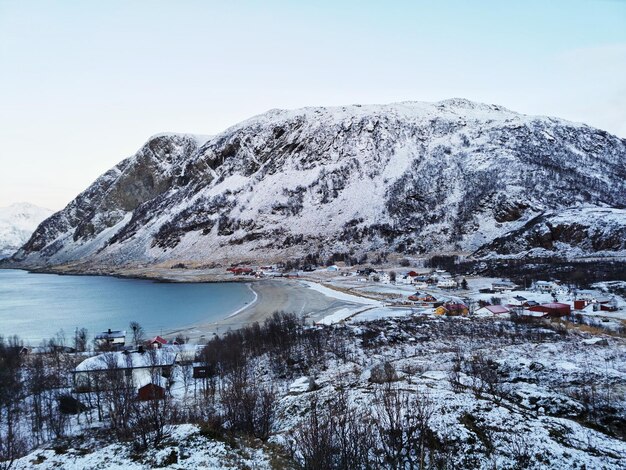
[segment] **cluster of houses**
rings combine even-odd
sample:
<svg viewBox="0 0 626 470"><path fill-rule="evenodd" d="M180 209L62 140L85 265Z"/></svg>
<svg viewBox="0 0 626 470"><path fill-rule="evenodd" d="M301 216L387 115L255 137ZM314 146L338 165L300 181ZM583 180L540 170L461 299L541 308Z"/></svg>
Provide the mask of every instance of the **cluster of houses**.
<svg viewBox="0 0 626 470"><path fill-rule="evenodd" d="M132 350L135 346L126 344L126 338L127 334L125 330L113 330L109 329L106 331L95 335L94 339L94 343L97 350L106 351L113 351ZM151 348L159 349L164 346L169 345L176 346L179 344L175 341L170 342L158 335L141 343L140 348L150 347Z"/></svg>
<svg viewBox="0 0 626 470"><path fill-rule="evenodd" d="M251 276L256 278L269 277L287 277L291 278L300 277L299 271L285 271L284 265L279 264L275 265L261 266L254 268L246 266L232 266L225 270L235 276ZM305 268L304 271L312 271L312 268Z"/></svg>
<svg viewBox="0 0 626 470"><path fill-rule="evenodd" d="M454 279L452 275L444 270L436 270L429 274L424 274L420 275L412 271L407 274L405 282L412 283L418 288L421 286L433 286L445 289L454 289L458 287L459 283Z"/></svg>
<svg viewBox="0 0 626 470"><path fill-rule="evenodd" d="M459 283L455 280L451 274L443 270L437 270L427 274L420 274L413 270L403 273L395 275L395 280L391 273L386 271L377 271L368 267L367 269L358 271L354 275L359 276L361 280L379 282L383 284L389 284L393 283L403 285L411 285L418 289L424 289L434 287L446 289L453 289L458 287Z"/></svg>
<svg viewBox="0 0 626 470"><path fill-rule="evenodd" d="M444 270L436 270L428 274L420 274L412 270L404 273L396 274L392 271L377 270L370 267L350 271L339 267L338 265L332 265L323 269L329 273L336 273L346 277L356 277L358 281L365 282L378 282L384 284L393 284L414 285L418 288L436 287L446 289L453 289L459 287L459 283L454 279L452 275ZM309 265L305 266L301 272L297 271L286 271L284 265L280 263L275 265L262 266L254 267L233 265L225 270L235 276L252 276L257 278L266 277L282 277L295 278L300 277L302 272L310 272L315 270L315 266Z"/></svg>
<svg viewBox="0 0 626 470"><path fill-rule="evenodd" d="M535 318L555 318L587 313L602 311L612 312L618 310L618 304L615 297L599 296L593 291L573 291L560 283L551 281L538 281L533 284L531 290L540 294L551 294L555 301L543 302L528 299L520 295L509 298L506 304L491 305L487 301L481 300L477 309L473 311L465 304L457 301L439 302L431 294L418 292L408 297L409 301L419 305L432 307L437 315L465 315L472 313L479 316L486 315L495 315L514 314L520 317ZM511 280L499 280L492 283L491 288L480 289L481 293L500 293L511 292L520 288ZM574 297L573 303L557 302L557 297L567 295Z"/></svg>
<svg viewBox="0 0 626 470"><path fill-rule="evenodd" d="M530 290L539 293L552 295L555 299L562 296L567 296L574 297L573 304L569 307L576 311L587 313L601 311L613 312L618 310L618 304L614 296L598 295L595 291L573 289L556 281L548 281L540 280L533 283ZM519 289L519 286L509 280L494 281L489 292L498 293L508 292ZM523 308L536 308L538 303L524 299ZM517 295L516 299L520 298L524 298Z"/></svg>
<svg viewBox="0 0 626 470"><path fill-rule="evenodd" d="M156 336L136 347L126 346L125 331L119 330L115 331L109 330L96 336L96 344L100 344L106 352L87 358L78 365L73 372L74 389L76 393L86 393L124 387L134 390L139 400L163 399L172 382L172 368L176 365L190 365L193 369L193 378L206 377L206 368L196 362L197 347L192 345L180 345L173 341L168 341L160 336Z"/></svg>

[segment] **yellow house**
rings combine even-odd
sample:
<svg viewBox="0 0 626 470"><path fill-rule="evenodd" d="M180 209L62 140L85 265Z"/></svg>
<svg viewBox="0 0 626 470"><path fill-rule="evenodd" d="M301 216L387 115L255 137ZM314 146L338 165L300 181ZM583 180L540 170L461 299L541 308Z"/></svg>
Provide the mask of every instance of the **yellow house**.
<svg viewBox="0 0 626 470"><path fill-rule="evenodd" d="M440 306L436 308L434 312L437 315L444 315L447 313L447 309L443 306Z"/></svg>
<svg viewBox="0 0 626 470"><path fill-rule="evenodd" d="M463 304L453 304L451 303L446 305L437 307L435 310L435 315L447 315L451 316L464 315L468 315L469 311L468 307Z"/></svg>

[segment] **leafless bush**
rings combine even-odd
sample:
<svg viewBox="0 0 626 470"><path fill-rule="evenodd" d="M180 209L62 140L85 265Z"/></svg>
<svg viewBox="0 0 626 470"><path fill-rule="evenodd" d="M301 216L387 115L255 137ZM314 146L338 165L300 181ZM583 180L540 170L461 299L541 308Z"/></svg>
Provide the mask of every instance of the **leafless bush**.
<svg viewBox="0 0 626 470"><path fill-rule="evenodd" d="M463 370L470 378L471 382L470 386L477 397L481 397L487 392L495 402L499 402L508 396L508 389L499 371L497 363L491 359L486 357L482 352L477 352L468 360L464 362L461 366Z"/></svg>
<svg viewBox="0 0 626 470"><path fill-rule="evenodd" d="M132 401L128 418L129 429L128 433L139 449L157 448L170 434L172 425L178 423L178 408L174 401L168 396L164 397L166 398L143 401L136 399Z"/></svg>
<svg viewBox="0 0 626 470"><path fill-rule="evenodd" d="M372 367L370 375L370 382L380 384L392 382L398 380L398 375L393 365L390 362L386 361Z"/></svg>
<svg viewBox="0 0 626 470"><path fill-rule="evenodd" d="M514 462L514 469L522 470L530 467L533 460L533 448L525 436L515 432L511 433L508 433L505 447L506 451L510 454Z"/></svg>
<svg viewBox="0 0 626 470"><path fill-rule="evenodd" d="M430 458L430 447L429 442L431 433L429 423L434 411L434 405L428 396L414 392L402 391L388 383L376 393L376 418L374 422L374 426L380 444L379 451L379 465L385 468L397 469L410 468L422 468Z"/></svg>
<svg viewBox="0 0 626 470"><path fill-rule="evenodd" d="M375 468L372 450L375 445L372 418L361 410L349 405L347 391L341 388L333 398L325 403L321 403L316 395L312 396L309 404L310 408L306 417L293 433L292 453L302 470L331 470L366 469Z"/></svg>
<svg viewBox="0 0 626 470"><path fill-rule="evenodd" d="M242 433L265 440L269 437L274 419L277 395L274 389L270 387L264 387L253 381L249 380L247 374L242 375L230 377L221 393L221 403L223 407L225 424L230 431Z"/></svg>

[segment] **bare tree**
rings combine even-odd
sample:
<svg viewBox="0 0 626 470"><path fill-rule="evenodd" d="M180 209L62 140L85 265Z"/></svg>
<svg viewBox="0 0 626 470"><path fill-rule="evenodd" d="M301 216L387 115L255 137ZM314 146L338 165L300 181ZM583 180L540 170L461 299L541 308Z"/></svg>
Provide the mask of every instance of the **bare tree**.
<svg viewBox="0 0 626 470"><path fill-rule="evenodd" d="M138 321L131 321L129 325L130 329L132 333L133 343L136 346L138 346L144 338L145 332L143 328Z"/></svg>
<svg viewBox="0 0 626 470"><path fill-rule="evenodd" d="M310 410L306 418L296 430L294 434L294 447L291 451L299 461L300 465L303 470L324 470L336 468L334 456L336 455L335 443L333 438L335 433L332 420L328 412L324 411L319 403L316 394L310 399Z"/></svg>
<svg viewBox="0 0 626 470"><path fill-rule="evenodd" d="M344 470L377 468L373 459L375 444L372 418L363 410L349 405L347 388L340 387L336 394L329 400L321 403L317 395L312 395L309 404L309 410L307 416L292 433L293 439L291 447L291 452L302 469L310 470L325 469L337 469Z"/></svg>
<svg viewBox="0 0 626 470"><path fill-rule="evenodd" d="M26 450L26 442L20 431L20 419L23 411L22 407L24 398L24 380L22 368L22 358L20 352L23 346L17 337L10 337L7 343L0 335L0 465L4 470L11 467L15 459L24 454Z"/></svg>
<svg viewBox="0 0 626 470"><path fill-rule="evenodd" d="M88 343L88 330L85 328L77 328L75 332L74 341L74 348L76 352L82 352L86 351Z"/></svg>
<svg viewBox="0 0 626 470"><path fill-rule="evenodd" d="M429 422L434 412L434 406L428 396L416 393L402 391L388 382L383 388L378 390L376 397L376 415L375 426L380 444L380 458L379 463L382 467L396 469L413 468L424 468L428 455L428 438L430 431Z"/></svg>

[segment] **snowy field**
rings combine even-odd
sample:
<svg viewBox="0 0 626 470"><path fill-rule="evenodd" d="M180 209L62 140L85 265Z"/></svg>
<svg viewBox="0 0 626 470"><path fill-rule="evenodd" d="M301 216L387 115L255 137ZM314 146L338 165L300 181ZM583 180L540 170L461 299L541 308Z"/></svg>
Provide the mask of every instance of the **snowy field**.
<svg viewBox="0 0 626 470"><path fill-rule="evenodd" d="M137 451L132 445L116 442L98 430L101 424L86 427L75 422L69 437L44 445L15 462L13 469L152 468L188 469L195 468L272 468L278 459L284 459L282 468L297 468L306 458L303 436L309 436L311 407L336 416L358 416L362 433L353 435L355 442L371 435L371 459L379 463L389 431L385 419L385 400L397 399L400 406L408 406L406 417L423 413L430 444L424 450L428 462L447 461L446 468L614 469L626 467L626 445L623 425L626 421L626 340L608 336L595 336L549 324L529 325L491 319L439 318L416 315L412 310L364 305L365 311L354 316L346 326L316 327L328 345L307 360L308 345L293 346L288 356L296 361L292 366L263 354L250 358L248 369L256 386L273 388L276 397L267 444L260 440L208 433L196 425L166 426L167 436L157 450ZM182 380L182 369L174 370L171 398L187 405L207 403L199 400L204 382Z"/></svg>

